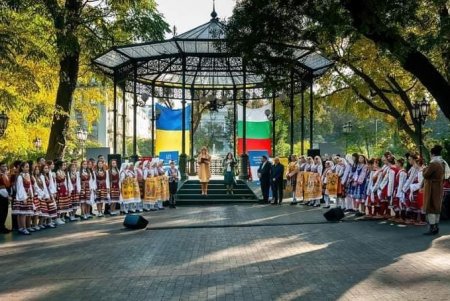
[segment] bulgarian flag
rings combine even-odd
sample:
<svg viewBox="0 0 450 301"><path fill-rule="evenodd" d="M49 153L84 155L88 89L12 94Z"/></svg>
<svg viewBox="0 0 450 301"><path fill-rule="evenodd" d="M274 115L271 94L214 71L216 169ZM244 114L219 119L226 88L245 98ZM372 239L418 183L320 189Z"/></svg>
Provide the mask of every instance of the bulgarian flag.
<svg viewBox="0 0 450 301"><path fill-rule="evenodd" d="M271 122L267 118L265 114L265 110L271 109L271 105L270 104L256 109L246 108L246 151L259 150L266 150L271 156L271 133L272 129ZM244 126L243 117L243 108L240 104L238 107L238 121L237 125L238 131L238 153L240 156L243 152L243 124Z"/></svg>

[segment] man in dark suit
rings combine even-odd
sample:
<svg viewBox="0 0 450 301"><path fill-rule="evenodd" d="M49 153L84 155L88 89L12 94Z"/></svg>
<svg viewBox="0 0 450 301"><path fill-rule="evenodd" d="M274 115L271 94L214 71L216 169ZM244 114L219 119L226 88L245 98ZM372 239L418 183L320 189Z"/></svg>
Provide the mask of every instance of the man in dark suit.
<svg viewBox="0 0 450 301"><path fill-rule="evenodd" d="M273 200L273 204L276 205L278 204L281 205L283 198L283 183L284 167L280 162L279 158L277 156L274 160L274 163L271 169L271 178L272 186Z"/></svg>
<svg viewBox="0 0 450 301"><path fill-rule="evenodd" d="M262 161L258 169L258 176L260 180L262 193L263 195L263 201L264 203L268 203L269 192L270 186L270 180L271 164L268 160L268 159L265 155L263 156L262 157Z"/></svg>

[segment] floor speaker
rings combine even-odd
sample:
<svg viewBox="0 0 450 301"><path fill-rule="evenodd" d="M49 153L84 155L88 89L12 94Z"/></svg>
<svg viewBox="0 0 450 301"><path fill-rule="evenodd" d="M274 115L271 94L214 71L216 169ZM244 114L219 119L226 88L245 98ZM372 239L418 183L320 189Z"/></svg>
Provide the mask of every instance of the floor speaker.
<svg viewBox="0 0 450 301"><path fill-rule="evenodd" d="M147 220L143 217L139 215L135 215L129 214L125 217L123 224L126 228L133 229L142 229L146 228L148 224L148 220Z"/></svg>
<svg viewBox="0 0 450 301"><path fill-rule="evenodd" d="M340 221L345 216L344 212L341 208L337 207L339 208L333 208L329 210L323 214L326 220L329 221L333 222Z"/></svg>

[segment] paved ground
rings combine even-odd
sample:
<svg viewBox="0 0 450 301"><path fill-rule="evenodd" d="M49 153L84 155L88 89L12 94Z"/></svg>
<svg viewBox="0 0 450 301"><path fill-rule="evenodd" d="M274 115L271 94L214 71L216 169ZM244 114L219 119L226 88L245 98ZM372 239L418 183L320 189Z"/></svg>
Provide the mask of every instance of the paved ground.
<svg viewBox="0 0 450 301"><path fill-rule="evenodd" d="M0 300L337 300L450 300L450 223L441 225L442 235L432 238L422 236L423 227L401 227L387 223L367 221L358 222L324 223L321 209L306 209L299 206L230 205L210 207L187 207L146 214L150 221L150 230L134 231L122 230L122 217L97 219L91 221L74 223L26 237L9 235L0 239Z"/></svg>

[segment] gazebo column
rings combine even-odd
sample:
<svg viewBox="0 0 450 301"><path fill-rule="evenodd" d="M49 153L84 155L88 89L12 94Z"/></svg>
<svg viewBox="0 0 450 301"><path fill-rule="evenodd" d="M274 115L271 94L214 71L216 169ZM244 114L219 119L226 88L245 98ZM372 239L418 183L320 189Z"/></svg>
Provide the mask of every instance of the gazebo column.
<svg viewBox="0 0 450 301"><path fill-rule="evenodd" d="M122 92L123 92L122 97L122 159L123 161L126 156L126 81L124 81L124 84Z"/></svg>
<svg viewBox="0 0 450 301"><path fill-rule="evenodd" d="M130 158L132 162L137 162L138 158L137 151L137 66L135 62L133 69L134 69L133 84L133 154Z"/></svg>
<svg viewBox="0 0 450 301"><path fill-rule="evenodd" d="M243 97L242 101L243 109L243 129L242 150L240 166L240 172L239 179L246 180L248 180L249 175L248 174L248 160L249 160L247 152L246 143L246 112L246 108L248 101L247 102L246 80L246 66L244 62L243 67Z"/></svg>
<svg viewBox="0 0 450 301"><path fill-rule="evenodd" d="M186 128L186 58L184 55L182 58L182 151L180 155L179 162L179 170L181 175L181 179L184 180L187 178L186 171L187 162L186 147L186 132L185 134Z"/></svg>
<svg viewBox="0 0 450 301"><path fill-rule="evenodd" d="M192 85L191 90L191 119L190 138L190 142L191 142L190 146L190 150L189 169L189 175L194 176L195 174L195 169L194 150L194 142L193 144L194 138L194 102L195 90Z"/></svg>
<svg viewBox="0 0 450 301"><path fill-rule="evenodd" d="M113 153L116 154L117 154L117 111L118 113L117 106L117 77L115 72L114 71L114 76L113 80L114 80L113 100Z"/></svg>
<svg viewBox="0 0 450 301"><path fill-rule="evenodd" d="M300 114L301 118L301 155L304 155L304 141L305 125L305 121L304 102L304 93L305 87L303 83L301 83L301 110Z"/></svg>
<svg viewBox="0 0 450 301"><path fill-rule="evenodd" d="M276 105L275 100L276 102L276 97L275 90L272 94L272 135L272 157L275 157L276 155L275 147L276 145L276 134L275 130L276 124Z"/></svg>
<svg viewBox="0 0 450 301"><path fill-rule="evenodd" d="M310 106L309 110L310 116L310 123L309 127L310 135L310 149L313 149L313 128L314 122L313 101L313 80L311 77L310 90L310 102L309 106Z"/></svg>
<svg viewBox="0 0 450 301"><path fill-rule="evenodd" d="M151 147L151 155L153 159L155 156L155 122L156 118L155 113L155 101L154 97L155 93L155 84L153 81L152 85L152 89L151 104L152 108L151 125L152 126L151 137L152 142Z"/></svg>
<svg viewBox="0 0 450 301"><path fill-rule="evenodd" d="M237 91L236 86L234 86L233 91L233 157L236 158L237 148L236 150L237 138L237 131L236 126L237 128L237 122L238 122L236 117L237 115Z"/></svg>
<svg viewBox="0 0 450 301"><path fill-rule="evenodd" d="M289 105L290 109L290 154L291 156L294 152L294 74L293 70L291 70L290 81L290 101Z"/></svg>

